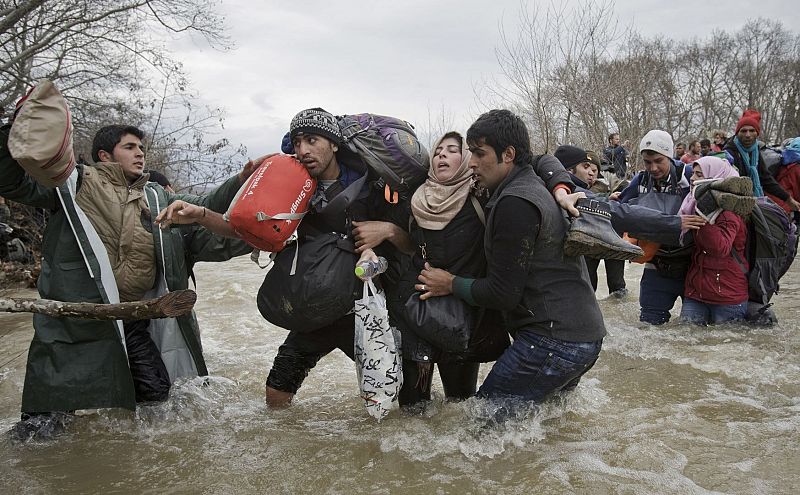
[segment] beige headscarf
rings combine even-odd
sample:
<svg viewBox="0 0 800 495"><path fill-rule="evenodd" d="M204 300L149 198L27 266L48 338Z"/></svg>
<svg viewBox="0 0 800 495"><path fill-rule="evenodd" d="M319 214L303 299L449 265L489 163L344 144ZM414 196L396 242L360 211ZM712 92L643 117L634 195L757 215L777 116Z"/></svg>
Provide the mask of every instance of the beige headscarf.
<svg viewBox="0 0 800 495"><path fill-rule="evenodd" d="M462 137L462 162L454 175L448 181L441 181L436 177L435 156L435 151L444 139L440 138L434 146L431 154L429 171L427 181L418 188L412 197L411 204L413 216L420 227L430 230L442 230L459 212L467 200L473 184L472 173L468 166L472 153L466 149L466 144Z"/></svg>

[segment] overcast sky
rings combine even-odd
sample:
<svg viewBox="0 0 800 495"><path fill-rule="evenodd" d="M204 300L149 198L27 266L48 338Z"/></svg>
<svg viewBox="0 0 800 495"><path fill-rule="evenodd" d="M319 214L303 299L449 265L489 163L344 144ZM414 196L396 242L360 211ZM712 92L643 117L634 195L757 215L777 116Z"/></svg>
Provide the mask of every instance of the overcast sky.
<svg viewBox="0 0 800 495"><path fill-rule="evenodd" d="M222 0L220 9L226 18L227 31L236 48L223 53L188 39L175 44L176 55L184 64L194 87L208 105L226 109L226 137L247 147L250 157L277 150L292 116L301 109L320 106L335 114L370 112L399 117L426 128L430 112L436 117L444 110L463 131L479 112L475 103L474 88L499 70L495 54L501 23L507 32L514 32L521 5L529 9L545 9L550 2L509 0L405 0L397 2L336 0L268 1ZM752 1L618 0L614 7L620 28L631 25L642 34L680 39L707 36L713 29L736 30L751 18L761 15L780 19L791 30L800 25L800 11L794 2L771 0Z"/></svg>

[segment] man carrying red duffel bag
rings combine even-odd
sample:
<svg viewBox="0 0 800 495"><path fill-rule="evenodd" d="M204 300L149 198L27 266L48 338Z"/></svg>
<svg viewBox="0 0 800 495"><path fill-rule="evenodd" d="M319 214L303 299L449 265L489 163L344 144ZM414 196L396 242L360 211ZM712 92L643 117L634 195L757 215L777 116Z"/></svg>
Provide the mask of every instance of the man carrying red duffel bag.
<svg viewBox="0 0 800 495"><path fill-rule="evenodd" d="M408 196L403 195L393 202L386 200L384 182L376 172L357 160L345 162L336 157L343 140L341 130L334 116L319 107L301 111L291 121L289 135L296 158L316 185L310 198L301 198L296 190L286 197L300 198L293 213L291 202L262 213L267 221L299 221L295 242L291 241L277 254L258 294L258 309L268 321L289 330L289 334L276 355L266 383L266 402L271 408L288 405L309 372L323 356L337 348L354 359L354 301L361 297L363 283L352 274L357 260L356 245L372 248L389 260L390 269L382 277L389 282L404 258L397 244L407 241L400 219L407 218ZM243 236L232 224L236 205L229 211L230 223L221 215L189 205L176 205L162 216L164 222L185 223L195 221L219 233ZM263 190L262 203L273 201L266 192L278 188L267 181ZM265 161L282 162L289 157L272 156ZM305 183L291 179L294 185ZM251 184L258 176L258 171L251 179ZM307 214L303 209L307 199ZM253 220L244 223L252 226Z"/></svg>

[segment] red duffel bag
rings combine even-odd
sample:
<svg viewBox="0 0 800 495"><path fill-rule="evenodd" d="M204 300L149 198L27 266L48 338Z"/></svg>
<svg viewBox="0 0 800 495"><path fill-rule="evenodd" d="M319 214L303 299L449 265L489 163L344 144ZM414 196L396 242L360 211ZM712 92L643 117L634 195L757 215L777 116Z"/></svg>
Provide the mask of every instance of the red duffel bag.
<svg viewBox="0 0 800 495"><path fill-rule="evenodd" d="M296 230L309 207L309 203L316 188L316 180L311 177L305 167L294 157L287 155L275 155L265 160L240 189L225 215L231 226L241 238L257 249L270 252L279 252L285 247L285 243Z"/></svg>

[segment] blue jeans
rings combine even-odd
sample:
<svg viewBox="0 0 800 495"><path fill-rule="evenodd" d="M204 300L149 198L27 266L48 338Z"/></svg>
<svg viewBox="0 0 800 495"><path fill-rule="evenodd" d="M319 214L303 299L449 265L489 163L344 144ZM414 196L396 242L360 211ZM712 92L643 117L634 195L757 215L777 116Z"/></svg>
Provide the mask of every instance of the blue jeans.
<svg viewBox="0 0 800 495"><path fill-rule="evenodd" d="M746 300L742 303L729 305L710 304L701 302L690 298L684 298L680 318L684 321L701 325L714 324L744 320L746 316L748 304Z"/></svg>
<svg viewBox="0 0 800 495"><path fill-rule="evenodd" d="M678 297L682 297L684 290L684 279L674 279L661 276L655 269L645 268L641 279L639 300L640 306L640 321L656 325L662 325L670 320L670 311L673 307Z"/></svg>
<svg viewBox="0 0 800 495"><path fill-rule="evenodd" d="M527 330L520 330L516 334L512 344L495 363L478 391L478 397L489 398L515 398L538 403L560 390L574 388L582 375L592 367L598 358L602 345L602 339L592 342L570 342L546 337Z"/></svg>

